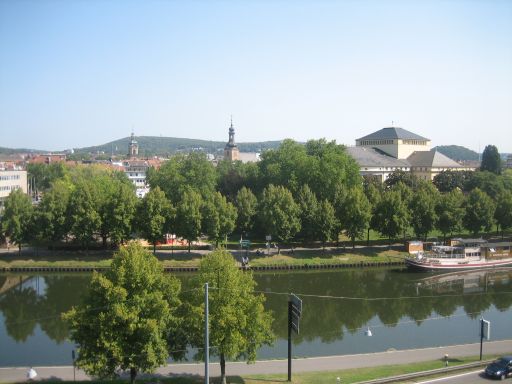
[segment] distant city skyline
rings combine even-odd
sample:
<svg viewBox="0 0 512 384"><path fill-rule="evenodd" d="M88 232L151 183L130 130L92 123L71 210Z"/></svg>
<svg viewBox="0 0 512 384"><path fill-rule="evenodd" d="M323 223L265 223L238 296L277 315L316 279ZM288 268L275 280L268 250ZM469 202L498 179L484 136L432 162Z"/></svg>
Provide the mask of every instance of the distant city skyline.
<svg viewBox="0 0 512 384"><path fill-rule="evenodd" d="M208 2L150 1L0 1L0 147L58 150L99 145L129 136L132 131L138 136L157 136L226 141L232 114L237 143L289 139L300 141L322 138L353 146L357 138L393 124L430 139L433 145L461 145L481 153L487 144L496 145L500 152L512 152L512 2L503 0L405 1L364 0L360 1L214 1Z"/></svg>

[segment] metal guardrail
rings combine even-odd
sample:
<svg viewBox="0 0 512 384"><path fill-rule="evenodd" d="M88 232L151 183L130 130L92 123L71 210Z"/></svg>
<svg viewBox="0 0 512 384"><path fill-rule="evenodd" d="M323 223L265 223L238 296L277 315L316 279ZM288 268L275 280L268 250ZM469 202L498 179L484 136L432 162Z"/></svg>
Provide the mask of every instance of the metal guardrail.
<svg viewBox="0 0 512 384"><path fill-rule="evenodd" d="M411 379L429 376L440 374L448 373L471 368L482 367L487 365L494 360L486 360L484 361L477 361L477 362L448 367L439 368L437 369L406 374L383 378L370 380L366 381L358 382L358 384L373 384L390 383L403 381Z"/></svg>

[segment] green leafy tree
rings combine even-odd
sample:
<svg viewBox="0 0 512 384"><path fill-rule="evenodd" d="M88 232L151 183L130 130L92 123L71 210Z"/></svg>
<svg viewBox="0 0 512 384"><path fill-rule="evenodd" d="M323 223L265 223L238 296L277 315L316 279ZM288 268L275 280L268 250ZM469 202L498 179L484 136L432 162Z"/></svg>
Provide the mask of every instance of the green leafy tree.
<svg viewBox="0 0 512 384"><path fill-rule="evenodd" d="M233 232L235 226L237 214L236 208L223 196L219 192L215 192L205 201L202 207L202 221L203 219L202 227L203 231L211 240L215 240L216 246L218 246L219 241L223 239Z"/></svg>
<svg viewBox="0 0 512 384"><path fill-rule="evenodd" d="M69 323L71 333L70 337L78 346L78 356L75 363L88 374L102 378L116 378L118 369L129 370L132 384L139 372L151 372L159 366L166 363L172 342L169 338L170 333L181 325L178 315L180 284L178 280L163 273L163 269L157 259L139 245L132 243L120 249L114 257L111 269L104 274L94 273L89 290L82 305L73 308L63 316Z"/></svg>
<svg viewBox="0 0 512 384"><path fill-rule="evenodd" d="M127 184L119 181L115 181L113 190L114 194L110 196L106 204L105 209L106 215L103 220L105 224L104 227L114 245L118 245L124 243L130 236L132 232L137 204L137 198L134 192L133 185ZM169 210L168 214L172 215L172 209L168 206Z"/></svg>
<svg viewBox="0 0 512 384"><path fill-rule="evenodd" d="M148 192L140 202L137 208L137 228L142 237L153 245L153 253L156 253L156 243L162 240L167 231L170 221L174 214L174 208L166 197L164 192L158 187L154 187Z"/></svg>
<svg viewBox="0 0 512 384"><path fill-rule="evenodd" d="M253 227L256 214L257 214L258 202L256 197L249 188L243 187L236 194L235 204L237 211L237 227L241 233L246 233L250 231Z"/></svg>
<svg viewBox="0 0 512 384"><path fill-rule="evenodd" d="M375 209L374 218L373 218L375 227L381 234L389 239L397 238L400 234L404 232L408 226L409 222L409 212L407 204L402 197L401 193L398 190L392 189L385 192Z"/></svg>
<svg viewBox="0 0 512 384"><path fill-rule="evenodd" d="M187 189L183 194L181 201L178 203L176 213L176 231L177 235L187 240L188 242L188 251L190 254L191 246L191 242L196 240L201 234L202 215L201 211L203 203L203 200L200 194L191 189Z"/></svg>
<svg viewBox="0 0 512 384"><path fill-rule="evenodd" d="M318 203L316 211L316 235L321 242L324 250L325 250L325 242L332 240L334 229L336 222L335 210L331 203L326 199L325 199Z"/></svg>
<svg viewBox="0 0 512 384"><path fill-rule="evenodd" d="M65 178L68 173L68 169L64 163L60 162L47 164L37 163L29 163L27 166L27 171L29 176L33 178L36 190L43 192L51 188L52 184L57 180Z"/></svg>
<svg viewBox="0 0 512 384"><path fill-rule="evenodd" d="M379 181L374 181L374 179L366 180L363 186L365 195L367 198L370 205L371 211L369 225L367 229L367 245L369 245L370 239L370 230L372 229L377 230L376 225L374 221L375 214L375 210L377 206L381 199L381 197L384 192L383 184Z"/></svg>
<svg viewBox="0 0 512 384"><path fill-rule="evenodd" d="M467 182L471 177L472 171L457 171L448 170L438 173L433 179L433 183L440 193L449 192L453 190L458 189L463 190Z"/></svg>
<svg viewBox="0 0 512 384"><path fill-rule="evenodd" d="M446 234L462 229L462 222L465 212L463 205L464 203L464 195L460 190L456 189L447 193L441 194L436 206L436 211L438 218L436 225L437 229L439 229L443 235L444 239L446 239Z"/></svg>
<svg viewBox="0 0 512 384"><path fill-rule="evenodd" d="M79 182L71 193L70 200L68 207L68 215L71 225L70 231L77 241L88 249L91 243L94 239L94 235L99 232L101 224L101 218L98 212L97 201L95 195L94 197L95 192L92 185L83 180Z"/></svg>
<svg viewBox="0 0 512 384"><path fill-rule="evenodd" d="M4 209L1 223L1 227L4 234L12 242L17 245L18 245L19 253L21 253L22 243L30 240L31 236L30 231L33 214L33 209L30 197L24 193L21 189L17 189L10 192L4 203Z"/></svg>
<svg viewBox="0 0 512 384"><path fill-rule="evenodd" d="M247 188L253 191L255 190L259 190L260 172L256 162L252 162L244 163L240 161L232 161L225 159L218 162L216 169L218 182L217 183L217 189L222 195L227 197L231 201L235 201L239 191L243 188Z"/></svg>
<svg viewBox="0 0 512 384"><path fill-rule="evenodd" d="M188 154L181 154L174 156L163 164L158 170L152 170L148 173L147 178L151 188L158 186L165 194L170 199L173 204L177 204L181 200L182 196L187 190L191 189L199 193L204 198L214 192L217 184L217 174L214 167L204 153L193 152Z"/></svg>
<svg viewBox="0 0 512 384"><path fill-rule="evenodd" d="M269 185L263 192L260 202L260 208L259 215L264 228L272 235L276 237L279 242L287 242L300 231L301 225L299 215L299 207L294 200L292 194L287 188L280 186ZM280 245L278 245L278 252L280 252Z"/></svg>
<svg viewBox="0 0 512 384"><path fill-rule="evenodd" d="M496 208L494 216L497 224L503 236L504 231L512 227L512 191L507 191L501 194L500 194L496 203Z"/></svg>
<svg viewBox="0 0 512 384"><path fill-rule="evenodd" d="M356 188L352 188L345 193L338 210L338 219L341 223L342 227L345 231L348 237L351 239L353 248L355 247L355 240L364 236L365 232L369 227L371 216L371 206L361 187Z"/></svg>
<svg viewBox="0 0 512 384"><path fill-rule="evenodd" d="M434 229L438 216L437 217L436 207L439 196L439 193L435 187L430 183L422 183L421 185L411 197L410 205L411 217L411 224L417 237L426 240L428 233Z"/></svg>
<svg viewBox="0 0 512 384"><path fill-rule="evenodd" d="M476 236L482 229L488 231L492 228L495 209L495 205L491 198L484 192L477 188L469 193L466 200L465 206L464 227Z"/></svg>
<svg viewBox="0 0 512 384"><path fill-rule="evenodd" d="M37 231L40 235L41 239L53 245L54 243L62 240L67 235L70 230L67 218L68 207L73 185L63 179L59 179L54 182L49 190L44 194L42 199L36 209L35 216L35 224Z"/></svg>
<svg viewBox="0 0 512 384"><path fill-rule="evenodd" d="M250 271L243 271L239 269L229 251L219 249L209 254L201 260L197 280L197 286L202 288L206 282L210 286L209 298L209 314L210 344L216 346L209 351L220 357L221 382L226 384L226 360L243 358L249 362L254 362L256 358L256 353L261 346L272 344L274 337L272 331L272 315L264 309L265 297L254 292L256 284ZM188 302L187 330L191 337L191 343L203 351L204 343L204 296L201 290L194 290Z"/></svg>
<svg viewBox="0 0 512 384"><path fill-rule="evenodd" d="M413 174L412 173L397 169L391 173L385 181L386 187L390 188L394 186L399 183L402 183L408 187L414 189L418 185L419 181L418 177Z"/></svg>
<svg viewBox="0 0 512 384"><path fill-rule="evenodd" d="M299 191L297 198L297 202L299 206L300 210L301 231L299 235L301 237L305 240L310 242L316 240L319 233L317 225L318 224L319 204L315 194L311 190L308 185L303 185Z"/></svg>
<svg viewBox="0 0 512 384"><path fill-rule="evenodd" d="M484 150L482 154L482 159L480 169L482 171L488 171L498 175L501 174L501 157L496 146L492 145L487 145Z"/></svg>

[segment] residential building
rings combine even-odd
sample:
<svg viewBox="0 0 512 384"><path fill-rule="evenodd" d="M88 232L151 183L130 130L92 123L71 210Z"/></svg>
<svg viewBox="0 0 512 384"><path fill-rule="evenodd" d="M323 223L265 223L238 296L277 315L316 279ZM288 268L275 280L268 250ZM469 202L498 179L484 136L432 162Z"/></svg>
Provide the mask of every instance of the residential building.
<svg viewBox="0 0 512 384"><path fill-rule="evenodd" d="M0 170L0 207L2 207L5 200L13 190L20 189L25 193L29 192L28 191L27 178L27 170Z"/></svg>

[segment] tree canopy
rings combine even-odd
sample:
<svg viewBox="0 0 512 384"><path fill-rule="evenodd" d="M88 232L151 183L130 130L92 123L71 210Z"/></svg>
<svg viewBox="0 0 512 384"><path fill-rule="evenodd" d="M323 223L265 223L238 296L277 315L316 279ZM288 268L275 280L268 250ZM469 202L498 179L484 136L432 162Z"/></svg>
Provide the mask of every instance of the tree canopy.
<svg viewBox="0 0 512 384"><path fill-rule="evenodd" d="M178 280L163 273L163 269L156 258L135 243L131 243L126 247L121 248L114 258L111 269L103 274L94 273L89 290L82 305L74 307L64 315L70 326L71 338L78 346L78 356L75 363L88 374L102 378L112 378L116 376L118 369L129 371L132 383L139 372L151 372L159 366L165 363L169 355L169 334L181 324L176 314L180 305L179 295L180 285Z"/></svg>
<svg viewBox="0 0 512 384"><path fill-rule="evenodd" d="M202 258L195 286L203 288L205 283L209 283L210 290L209 297L209 312L210 344L217 347L210 350L211 354L219 356L221 369L221 382L226 384L226 359L237 359L242 358L250 362L254 362L256 358L256 353L261 346L271 344L274 338L272 330L272 314L266 311L263 306L265 299L263 295L254 293L256 284L250 271L243 271L239 269L229 251L219 249ZM191 339L191 343L199 349L202 358L204 343L204 296L202 288L191 292L188 301L187 325Z"/></svg>

